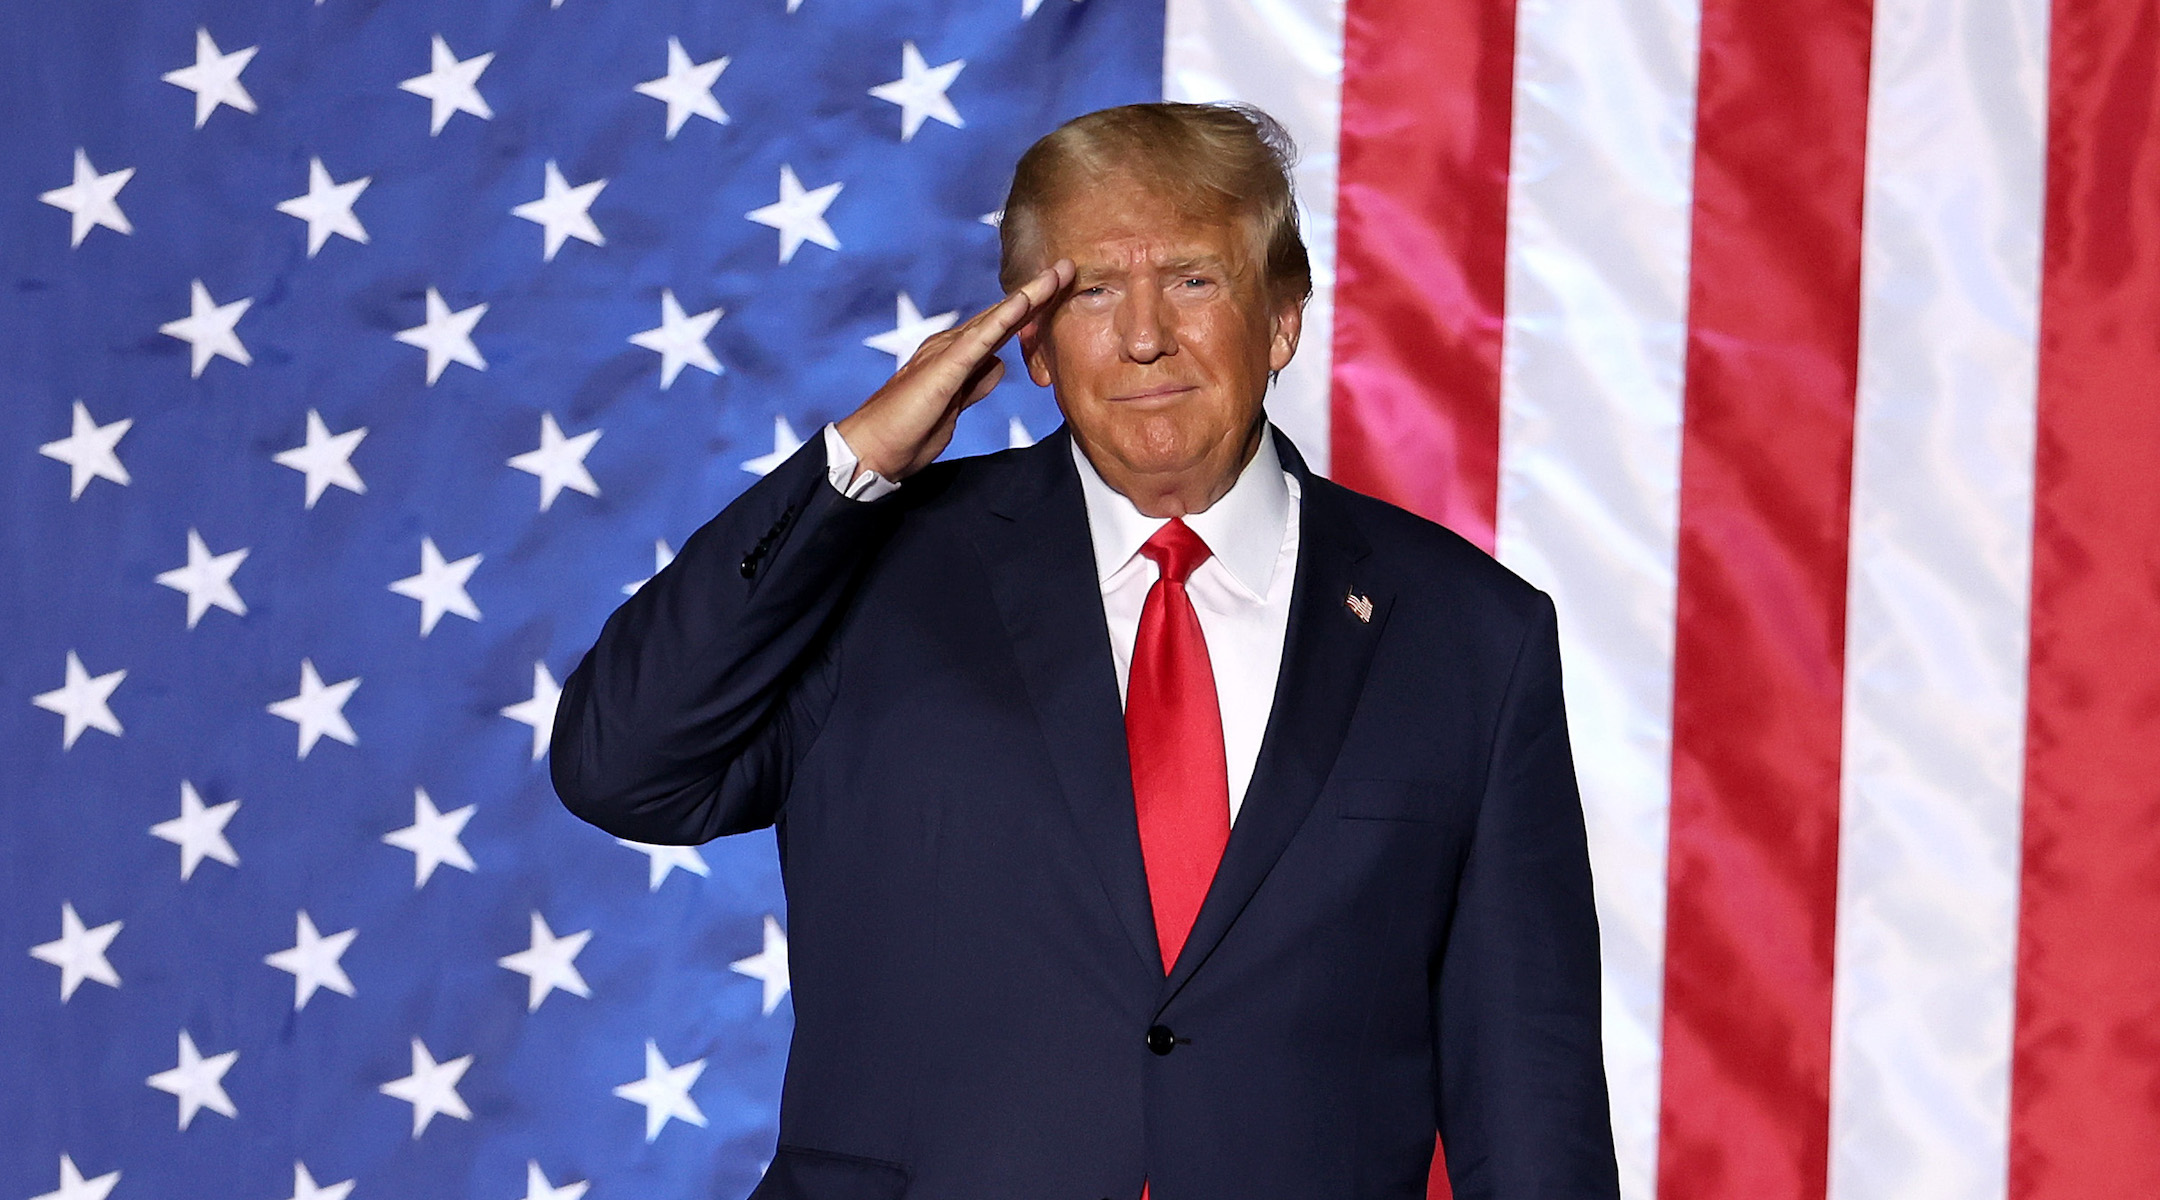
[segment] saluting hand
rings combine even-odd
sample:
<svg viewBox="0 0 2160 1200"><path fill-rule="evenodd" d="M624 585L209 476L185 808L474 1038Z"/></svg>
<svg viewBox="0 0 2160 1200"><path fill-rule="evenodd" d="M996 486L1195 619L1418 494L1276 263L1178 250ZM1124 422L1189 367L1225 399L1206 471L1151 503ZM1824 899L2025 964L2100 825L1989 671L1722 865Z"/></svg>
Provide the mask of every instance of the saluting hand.
<svg viewBox="0 0 2160 1200"><path fill-rule="evenodd" d="M1062 258L998 302L961 325L926 338L914 355L854 413L837 423L840 434L860 458L862 466L898 482L933 462L949 443L961 412L987 395L1002 378L1006 367L996 354L1011 335L1040 313L1073 281L1074 265Z"/></svg>

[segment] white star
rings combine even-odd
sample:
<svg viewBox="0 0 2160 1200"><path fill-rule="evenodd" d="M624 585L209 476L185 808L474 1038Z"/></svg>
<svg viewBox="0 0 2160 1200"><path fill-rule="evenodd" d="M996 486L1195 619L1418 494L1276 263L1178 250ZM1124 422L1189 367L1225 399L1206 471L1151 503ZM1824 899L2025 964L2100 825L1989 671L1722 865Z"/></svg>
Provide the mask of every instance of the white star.
<svg viewBox="0 0 2160 1200"><path fill-rule="evenodd" d="M431 51L431 68L428 73L405 80L398 85L401 89L431 100L431 136L438 135L455 112L462 111L483 119L492 119L492 110L477 90L477 80L494 58L492 51L460 62L440 34L433 36Z"/></svg>
<svg viewBox="0 0 2160 1200"><path fill-rule="evenodd" d="M550 1186L537 1162L529 1160L527 1190L524 1200L581 1200L589 1186L589 1181L577 1181L565 1184L558 1188Z"/></svg>
<svg viewBox="0 0 2160 1200"><path fill-rule="evenodd" d="M160 326L160 332L191 344L191 377L199 377L213 357L222 356L245 366L252 363L251 355L236 334L236 325L252 303L252 298L245 297L223 305L216 304L201 280L197 279L191 284L191 312L188 317L176 319Z"/></svg>
<svg viewBox="0 0 2160 1200"><path fill-rule="evenodd" d="M240 860L223 831L241 804L241 800L233 799L214 806L205 806L191 782L183 780L181 784L181 816L152 825L148 831L151 835L177 845L181 852L181 879L186 882L205 857L229 866L238 867Z"/></svg>
<svg viewBox="0 0 2160 1200"><path fill-rule="evenodd" d="M557 937L539 912L535 911L531 913L530 948L499 958L498 965L528 977L528 1011L536 1011L551 990L560 989L583 998L589 998L590 990L573 962L592 936L590 930Z"/></svg>
<svg viewBox="0 0 2160 1200"><path fill-rule="evenodd" d="M86 729L94 728L117 737L122 735L122 726L109 707L109 698L127 675L125 668L94 677L88 674L72 648L67 654L64 685L60 688L33 696L34 705L64 717L63 750L69 750Z"/></svg>
<svg viewBox="0 0 2160 1200"><path fill-rule="evenodd" d="M276 207L277 211L306 221L308 225L308 256L312 259L333 233L365 245L369 240L369 235L352 210L357 197L370 185L371 177L363 177L341 184L334 181L319 158L310 158L309 187L308 193L280 202Z"/></svg>
<svg viewBox="0 0 2160 1200"><path fill-rule="evenodd" d="M1022 449L1034 445L1036 440L1017 415L1009 417L1008 428L1008 449Z"/></svg>
<svg viewBox="0 0 2160 1200"><path fill-rule="evenodd" d="M760 981L763 985L763 1014L770 1015L791 988L786 937L775 917L769 914L764 917L762 950L757 954L732 962L729 967L734 972Z"/></svg>
<svg viewBox="0 0 2160 1200"><path fill-rule="evenodd" d="M952 328L959 318L957 310L928 317L923 316L909 294L903 291L898 294L896 305L896 324L894 328L864 340L863 345L894 356L896 371L912 358L925 340L932 335Z"/></svg>
<svg viewBox="0 0 2160 1200"><path fill-rule="evenodd" d="M311 509L326 489L333 485L358 494L365 494L364 483L348 459L369 431L364 426L332 436L316 410L310 409L307 418L306 443L275 454L272 461L304 473L306 493L305 507Z"/></svg>
<svg viewBox="0 0 2160 1200"><path fill-rule="evenodd" d="M350 1179L339 1183L319 1187L303 1163L296 1159L294 1167L294 1193L290 1200L347 1200L355 1181Z"/></svg>
<svg viewBox="0 0 2160 1200"><path fill-rule="evenodd" d="M413 1138L417 1139L435 1116L439 1114L468 1121L472 1114L456 1090L456 1085L473 1062L473 1056L469 1054L447 1062L437 1063L422 1041L415 1036L411 1046L411 1075L383 1084L379 1089L381 1093L413 1105Z"/></svg>
<svg viewBox="0 0 2160 1200"><path fill-rule="evenodd" d="M823 215L844 185L836 182L806 192L790 165L781 166L779 199L775 203L753 210L746 215L749 220L779 230L779 263L788 263L805 240L837 251L841 246Z"/></svg>
<svg viewBox="0 0 2160 1200"><path fill-rule="evenodd" d="M1040 7L1044 0L1021 0L1023 19L1031 18ZM1075 4L1081 0L1074 0Z"/></svg>
<svg viewBox="0 0 2160 1200"><path fill-rule="evenodd" d="M500 709L501 715L529 725L533 732L532 761L538 761L548 749L561 689L543 663L534 662L533 692L530 698Z"/></svg>
<svg viewBox="0 0 2160 1200"><path fill-rule="evenodd" d="M295 1011L302 1010L317 988L325 988L349 997L355 995L354 987L339 961L356 936L357 930L352 929L325 936L320 934L306 911L300 910L296 922L296 943L293 947L265 956L264 963L295 976Z"/></svg>
<svg viewBox="0 0 2160 1200"><path fill-rule="evenodd" d="M790 458L802 446L803 441L795 432L785 416L776 415L774 419L773 448L771 452L744 461L741 465L742 469L755 475L764 476Z"/></svg>
<svg viewBox="0 0 2160 1200"><path fill-rule="evenodd" d="M326 736L348 745L357 745L357 737L341 711L362 680L357 676L332 685L324 686L310 659L303 659L299 694L267 705L267 712L298 725L298 758L305 759L320 738Z"/></svg>
<svg viewBox="0 0 2160 1200"><path fill-rule="evenodd" d="M175 1096L178 1102L178 1128L184 1131L200 1109L207 1108L229 1118L236 1117L236 1110L220 1082L237 1059L239 1052L235 1050L205 1058L200 1055L189 1033L183 1028L178 1037L178 1064L173 1068L150 1076L146 1081L149 1086Z"/></svg>
<svg viewBox="0 0 2160 1200"><path fill-rule="evenodd" d="M631 344L662 354L661 378L663 390L669 389L684 365L691 365L715 375L723 374L723 368L704 341L714 325L724 314L724 310L718 306L695 315L686 315L671 289L663 289L661 323L659 327L630 335Z"/></svg>
<svg viewBox="0 0 2160 1200"><path fill-rule="evenodd" d="M984 214L977 218L978 223L993 228L999 228L1002 224L1005 211L1001 208Z"/></svg>
<svg viewBox="0 0 2160 1200"><path fill-rule="evenodd" d="M122 984L119 976L106 957L107 949L125 924L117 920L87 929L70 903L63 903L62 934L58 940L33 946L29 952L31 956L62 970L61 997L64 1004L86 979L117 989Z"/></svg>
<svg viewBox="0 0 2160 1200"><path fill-rule="evenodd" d="M92 478L103 478L124 486L130 483L130 476L119 460L116 451L117 442L132 428L132 418L124 418L105 425L96 423L82 402L78 400L73 404L71 436L40 445L40 455L68 464L71 470L71 500L78 499Z"/></svg>
<svg viewBox="0 0 2160 1200"><path fill-rule="evenodd" d="M247 611L246 605L232 585L230 579L251 552L245 547L219 555L212 555L197 530L191 528L188 533L188 561L186 565L163 572L155 577L155 582L184 593L188 599L188 628L195 628L201 617L213 606L243 617Z"/></svg>
<svg viewBox="0 0 2160 1200"><path fill-rule="evenodd" d="M655 564L652 576L623 586L621 590L625 596L634 595L655 576L672 563L675 553L665 540L656 539L654 545L654 554Z"/></svg>
<svg viewBox="0 0 2160 1200"><path fill-rule="evenodd" d="M933 118L955 128L964 127L964 122L946 95L946 91L966 65L965 59L957 59L934 68L928 66L914 43L908 40L903 47L902 79L869 88L871 96L902 107L902 141L910 141L925 120Z"/></svg>
<svg viewBox="0 0 2160 1200"><path fill-rule="evenodd" d="M206 29L199 26L196 39L196 61L192 66L176 69L161 76L161 80L195 92L195 128L200 129L220 104L227 105L247 113L256 113L256 104L240 80L241 74L260 47L249 47L226 54L222 53Z"/></svg>
<svg viewBox="0 0 2160 1200"><path fill-rule="evenodd" d="M424 537L421 549L422 562L419 573L393 582L387 586L393 592L419 601L421 605L421 637L427 637L445 612L476 621L483 616L466 591L466 583L484 557L479 552L454 561L446 561L430 538Z"/></svg>
<svg viewBox="0 0 2160 1200"><path fill-rule="evenodd" d="M427 384L432 387L450 362L454 361L485 372L488 364L471 339L472 330L490 307L484 302L453 313L437 290L431 286L426 292L426 320L422 325L397 332L394 336L400 342L425 350L427 354Z"/></svg>
<svg viewBox="0 0 2160 1200"><path fill-rule="evenodd" d="M540 224L544 229L543 261L551 261L567 238L575 237L590 244L605 245L605 239L589 214L589 208L609 181L603 178L573 187L568 185L554 160L547 160L544 171L544 193L541 198L515 206L511 211L512 215Z"/></svg>
<svg viewBox="0 0 2160 1200"><path fill-rule="evenodd" d="M60 1181L58 1190L32 1198L32 1200L105 1200L121 1177L119 1169L86 1181L68 1155L62 1154L60 1160Z"/></svg>
<svg viewBox="0 0 2160 1200"><path fill-rule="evenodd" d="M103 174L96 172L82 147L75 151L73 182L68 186L47 191L39 195L42 202L70 212L72 219L71 247L79 246L93 227L102 226L124 235L132 233L132 225L116 202L117 194L130 180L135 172L133 167Z"/></svg>
<svg viewBox="0 0 2160 1200"><path fill-rule="evenodd" d="M640 851L649 857L649 891L656 891L672 871L678 868L701 877L709 877L710 867L694 846L672 846L643 843L617 838L618 844Z"/></svg>
<svg viewBox="0 0 2160 1200"><path fill-rule="evenodd" d="M671 141L690 116L701 116L720 124L729 123L729 117L710 91L720 75L729 66L730 58L723 56L702 64L694 63L676 38L670 37L668 43L668 68L665 76L635 85L634 92L665 102L668 109L666 137Z"/></svg>
<svg viewBox="0 0 2160 1200"><path fill-rule="evenodd" d="M383 835L382 842L415 854L415 890L425 885L439 865L447 865L470 873L476 871L476 865L460 840L460 834L476 809L474 804L446 813L439 812L424 789L415 787L414 824Z"/></svg>
<svg viewBox="0 0 2160 1200"><path fill-rule="evenodd" d="M594 429L567 439L550 413L543 413L540 448L513 456L507 465L538 477L541 490L538 510L546 512L562 489L568 488L590 496L599 496L599 489L584 464L584 458L602 434L602 430Z"/></svg>
<svg viewBox="0 0 2160 1200"><path fill-rule="evenodd" d="M678 1119L700 1127L706 1126L706 1117L688 1093L705 1068L704 1058L671 1068L649 1038L646 1044L646 1073L645 1078L614 1088L615 1095L646 1107L646 1139L650 1144L670 1119Z"/></svg>

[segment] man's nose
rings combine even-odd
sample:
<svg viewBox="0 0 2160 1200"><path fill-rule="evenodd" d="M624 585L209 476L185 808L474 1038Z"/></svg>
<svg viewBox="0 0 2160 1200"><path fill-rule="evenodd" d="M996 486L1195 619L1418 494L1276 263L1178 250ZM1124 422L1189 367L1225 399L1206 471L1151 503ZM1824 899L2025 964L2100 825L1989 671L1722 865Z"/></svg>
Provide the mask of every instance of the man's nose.
<svg viewBox="0 0 2160 1200"><path fill-rule="evenodd" d="M1154 286L1142 286L1131 290L1119 309L1119 334L1123 355L1130 361L1144 364L1178 352L1172 307Z"/></svg>

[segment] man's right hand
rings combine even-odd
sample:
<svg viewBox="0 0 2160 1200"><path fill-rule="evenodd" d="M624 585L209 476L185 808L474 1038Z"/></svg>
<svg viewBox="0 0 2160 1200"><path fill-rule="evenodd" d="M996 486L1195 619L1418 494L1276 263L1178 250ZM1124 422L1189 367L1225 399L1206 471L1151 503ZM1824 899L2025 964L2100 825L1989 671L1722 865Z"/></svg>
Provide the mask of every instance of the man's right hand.
<svg viewBox="0 0 2160 1200"><path fill-rule="evenodd" d="M1040 314L1074 279L1074 265L1062 258L998 302L959 326L928 337L908 361L854 413L837 423L838 432L860 459L861 469L872 470L897 482L931 464L949 444L960 413L987 395L1003 377L1005 366L996 354L1013 333Z"/></svg>

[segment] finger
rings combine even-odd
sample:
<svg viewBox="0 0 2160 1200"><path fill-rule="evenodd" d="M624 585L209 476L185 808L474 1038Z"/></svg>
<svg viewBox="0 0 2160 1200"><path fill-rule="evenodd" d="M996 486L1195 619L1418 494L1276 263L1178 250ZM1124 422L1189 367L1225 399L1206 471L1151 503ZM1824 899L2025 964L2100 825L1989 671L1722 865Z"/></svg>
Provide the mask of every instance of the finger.
<svg viewBox="0 0 2160 1200"><path fill-rule="evenodd" d="M913 372L941 358L959 334L961 327L933 333L920 342L912 355L895 372L895 376Z"/></svg>
<svg viewBox="0 0 2160 1200"><path fill-rule="evenodd" d="M945 346L957 348L955 354L977 358L993 349L1040 310L1070 281L1072 270L1068 261L1060 260L1006 295L1000 302L981 311L946 334Z"/></svg>
<svg viewBox="0 0 2160 1200"><path fill-rule="evenodd" d="M1075 270L1069 260L1061 259L1033 277L1003 299L962 327L954 343L956 352L978 358L993 352L1020 327L1044 307L1071 282Z"/></svg>
<svg viewBox="0 0 2160 1200"><path fill-rule="evenodd" d="M1069 259L1060 259L1026 283L1019 289L1027 301L1027 308L1015 326L1022 324L1048 305L1071 284L1076 275L1076 266Z"/></svg>

